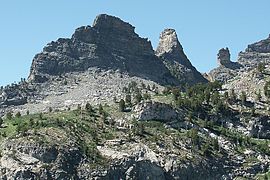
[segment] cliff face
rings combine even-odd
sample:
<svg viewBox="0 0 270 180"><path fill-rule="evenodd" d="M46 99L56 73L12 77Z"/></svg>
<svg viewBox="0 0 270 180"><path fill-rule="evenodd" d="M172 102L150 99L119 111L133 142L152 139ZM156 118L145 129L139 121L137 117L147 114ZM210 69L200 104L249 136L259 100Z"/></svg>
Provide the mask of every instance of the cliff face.
<svg viewBox="0 0 270 180"><path fill-rule="evenodd" d="M104 69L119 70L122 72L126 72L132 75L149 79L162 83L177 83L176 79L171 76L170 73L164 65L155 55L150 42L146 39L139 37L134 31L135 28L129 24L115 17L107 15L99 15L95 20L92 27L90 26L81 27L76 30L71 39L59 39L55 42L52 42L47 45L40 54L36 55L33 61L29 78L30 81L43 82L51 75L59 75L67 72L78 71L84 71L91 67L96 67Z"/></svg>
<svg viewBox="0 0 270 180"><path fill-rule="evenodd" d="M139 37L134 31L134 27L118 18L107 15L98 15L92 26L86 26L77 28L71 39L59 39L55 42L51 42L45 47L41 53L36 55L33 61L29 78L30 81L39 82L43 82L47 80L50 75L60 75L69 72L80 71L84 71L91 67L95 67L105 69L117 70L128 73L131 75L144 78L149 79L162 84L179 84L186 80L189 85L195 82L206 82L191 64L184 53L182 47L178 41L174 30L171 36L171 31L164 31L156 55L149 40ZM180 77L175 77L172 73L171 67L168 70L168 65L163 63L163 58L172 62L178 62L181 64L172 65L176 70L184 74L188 71L191 71L184 80Z"/></svg>
<svg viewBox="0 0 270 180"><path fill-rule="evenodd" d="M270 35L268 38L252 44L248 45L248 46L244 52L240 52L238 58L238 62L244 66L248 68L253 68L255 67L261 62L269 64L270 62Z"/></svg>
<svg viewBox="0 0 270 180"><path fill-rule="evenodd" d="M175 77L183 84L187 83L188 84L195 84L200 82L203 83L208 81L197 71L195 67L193 67L191 63L185 54L182 46L179 41L175 30L173 29L165 29L161 34L159 44L156 51L156 55L160 58L161 58L163 62L170 71L173 76Z"/></svg>

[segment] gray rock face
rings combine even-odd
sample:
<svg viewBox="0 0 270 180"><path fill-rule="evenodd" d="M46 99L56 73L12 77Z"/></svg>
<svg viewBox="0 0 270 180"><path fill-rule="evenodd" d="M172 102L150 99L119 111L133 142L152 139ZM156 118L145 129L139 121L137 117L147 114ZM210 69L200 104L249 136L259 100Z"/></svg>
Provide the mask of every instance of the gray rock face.
<svg viewBox="0 0 270 180"><path fill-rule="evenodd" d="M153 80L164 84L177 83L176 79L170 75L170 73L160 59L155 55L150 42L146 39L139 37L134 31L135 28L131 25L115 17L103 14L98 16L95 20L92 27L88 26L81 27L76 30L71 39L59 39L55 42L52 42L47 45L40 54L36 55L33 61L29 78L30 81L43 82L47 80L52 75L60 75L69 72L80 71L84 71L91 67L95 67L105 69L118 70L129 73L131 75Z"/></svg>
<svg viewBox="0 0 270 180"><path fill-rule="evenodd" d="M231 62L230 60L230 56L229 49L221 49L218 54L218 61L219 67L214 69L210 71L208 75L212 81L217 80L222 82L226 82L239 75L240 77L242 72L245 72L253 69L257 67L260 62L262 62L266 64L270 64L270 36L266 39L249 45L248 46L244 52L239 53L237 62Z"/></svg>
<svg viewBox="0 0 270 180"><path fill-rule="evenodd" d="M210 71L208 75L210 81L215 81L226 82L228 81L237 75L237 71L241 68L241 65L237 62L233 62L231 61L231 57L229 49L227 47L225 48L220 49L217 55L217 59L218 67Z"/></svg>
<svg viewBox="0 0 270 180"><path fill-rule="evenodd" d="M248 68L252 68L257 67L258 63L262 62L265 63L269 64L270 62L270 37L266 38L268 39L262 40L260 41L250 45L249 44L247 48L244 52L240 52L238 58L238 62L244 66Z"/></svg>
<svg viewBox="0 0 270 180"><path fill-rule="evenodd" d="M12 106L17 106L22 105L27 103L27 98L33 95L32 90L24 82L19 85L15 84L14 84L7 86L4 88L0 89L0 109L1 107Z"/></svg>
<svg viewBox="0 0 270 180"><path fill-rule="evenodd" d="M248 45L248 49L247 47L246 52L251 52L266 53L270 53L270 34L269 37L267 39L263 40L260 41L250 45Z"/></svg>
<svg viewBox="0 0 270 180"><path fill-rule="evenodd" d="M182 118L181 114L175 109L170 106L170 105L162 103L154 102L145 102L147 103L142 103L137 105L134 110L137 119L142 121L147 120L159 120L164 122L168 122L173 120L180 119Z"/></svg>
<svg viewBox="0 0 270 180"><path fill-rule="evenodd" d="M159 44L156 51L157 56L164 56L165 54L171 57L168 59L172 61L177 61L183 65L190 67L191 63L188 60L184 55L183 48L179 41L175 30L173 29L166 29L161 33L160 37ZM184 56L180 59L178 59L182 56Z"/></svg>
<svg viewBox="0 0 270 180"><path fill-rule="evenodd" d="M184 83L193 84L201 82L203 83L208 81L195 69L197 68L193 67L183 50L183 48L179 41L175 30L173 29L165 29L161 34L159 44L156 51L156 55L161 58L166 66L170 71L172 75L178 79L182 84Z"/></svg>
<svg viewBox="0 0 270 180"><path fill-rule="evenodd" d="M228 48L223 48L219 50L217 57L217 61L219 65L219 66L223 65L225 66L231 63L230 56L230 52Z"/></svg>
<svg viewBox="0 0 270 180"><path fill-rule="evenodd" d="M73 141L69 139L67 144L63 145L59 145L59 142L50 145L45 143L37 142L22 138L10 140L2 144L2 156L0 159L1 168L0 166L0 178L3 179L74 179L78 179L78 174L79 165L82 161L84 157L80 150L75 145ZM64 140L58 137L64 136L63 132L54 132L60 134L56 134L44 135L49 132L41 132L40 137L45 136L49 137L51 141L52 140L58 139L59 141L64 142ZM31 137L32 135L27 136Z"/></svg>
<svg viewBox="0 0 270 180"><path fill-rule="evenodd" d="M265 139L270 139L270 121L269 117L265 116L261 116L263 117L259 117L255 119L255 122L252 128L250 134L254 137Z"/></svg>

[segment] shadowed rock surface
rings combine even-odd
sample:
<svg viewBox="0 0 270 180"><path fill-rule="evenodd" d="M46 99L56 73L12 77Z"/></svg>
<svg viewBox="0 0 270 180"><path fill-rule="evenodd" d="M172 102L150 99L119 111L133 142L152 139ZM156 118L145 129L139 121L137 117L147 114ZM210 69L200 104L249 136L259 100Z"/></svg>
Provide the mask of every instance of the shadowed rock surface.
<svg viewBox="0 0 270 180"><path fill-rule="evenodd" d="M84 71L91 67L101 68L107 70L118 70L129 73L130 75L152 80L164 84L176 84L178 83L177 79L172 76L169 71L158 57L154 53L151 43L146 39L139 37L134 31L135 28L131 25L115 17L103 14L96 17L92 26L84 26L77 29L76 30L71 39L59 39L55 42L52 42L47 45L40 54L36 55L33 61L29 78L30 81L39 82L43 82L47 80L50 75L60 75L68 72L77 71Z"/></svg>

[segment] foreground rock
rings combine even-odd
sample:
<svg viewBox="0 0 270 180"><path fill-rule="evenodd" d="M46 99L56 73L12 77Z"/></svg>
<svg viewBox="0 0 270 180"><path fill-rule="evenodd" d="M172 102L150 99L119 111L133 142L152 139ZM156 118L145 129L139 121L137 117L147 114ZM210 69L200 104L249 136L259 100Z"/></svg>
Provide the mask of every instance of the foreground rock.
<svg viewBox="0 0 270 180"><path fill-rule="evenodd" d="M46 129L48 130L39 132L38 136L34 134L30 134L27 136L9 140L2 144L2 156L0 160L1 168L0 175L1 179L69 179L74 179L78 178L77 170L84 157L83 155L76 145L76 141L73 139L68 139L67 135L65 132L54 129ZM34 140L38 138L39 142ZM48 138L48 142L44 142Z"/></svg>

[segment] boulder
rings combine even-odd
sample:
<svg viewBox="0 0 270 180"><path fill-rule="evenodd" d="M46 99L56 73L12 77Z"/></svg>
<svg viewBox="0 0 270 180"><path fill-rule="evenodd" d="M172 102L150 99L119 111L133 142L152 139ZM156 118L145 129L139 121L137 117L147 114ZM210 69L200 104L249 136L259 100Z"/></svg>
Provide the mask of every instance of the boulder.
<svg viewBox="0 0 270 180"><path fill-rule="evenodd" d="M145 102L138 104L134 109L135 114L135 118L141 121L150 120L159 120L165 122L169 122L174 120L181 119L182 117L179 111L175 109L170 105L164 103L154 102Z"/></svg>

